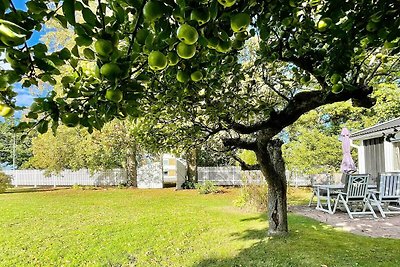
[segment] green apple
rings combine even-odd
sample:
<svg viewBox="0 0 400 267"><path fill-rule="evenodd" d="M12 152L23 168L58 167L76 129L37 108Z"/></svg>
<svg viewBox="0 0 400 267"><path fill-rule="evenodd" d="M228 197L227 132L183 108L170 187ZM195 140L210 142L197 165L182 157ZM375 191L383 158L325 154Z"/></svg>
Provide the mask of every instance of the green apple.
<svg viewBox="0 0 400 267"><path fill-rule="evenodd" d="M241 13L234 15L231 19L231 29L235 32L241 32L246 30L250 24L251 20L250 15L246 13Z"/></svg>
<svg viewBox="0 0 400 267"><path fill-rule="evenodd" d="M323 32L327 30L331 25L332 23L332 19L328 18L323 18L321 19L320 19L317 25L317 30L321 32Z"/></svg>
<svg viewBox="0 0 400 267"><path fill-rule="evenodd" d="M0 102L0 116L5 117L11 117L14 113L14 109L6 104L1 104Z"/></svg>
<svg viewBox="0 0 400 267"><path fill-rule="evenodd" d="M180 23L184 23L185 22L185 18L184 13L180 8L176 8L176 10L175 8L172 14L175 20Z"/></svg>
<svg viewBox="0 0 400 267"><path fill-rule="evenodd" d="M96 53L102 56L107 57L113 53L114 47L111 41L102 39L98 39L95 43L94 46Z"/></svg>
<svg viewBox="0 0 400 267"><path fill-rule="evenodd" d="M212 37L208 39L207 40L207 47L211 49L216 49L220 41L220 39L216 37Z"/></svg>
<svg viewBox="0 0 400 267"><path fill-rule="evenodd" d="M233 6L236 2L236 0L218 0L219 3L225 7L223 8L227 8Z"/></svg>
<svg viewBox="0 0 400 267"><path fill-rule="evenodd" d="M187 73L181 70L178 70L176 77L177 81L182 82L180 83L185 83L189 81L190 77Z"/></svg>
<svg viewBox="0 0 400 267"><path fill-rule="evenodd" d="M243 41L248 39L249 37L249 33L246 31L243 31L235 33L235 36L236 40Z"/></svg>
<svg viewBox="0 0 400 267"><path fill-rule="evenodd" d="M145 29L147 28L142 28L137 31L136 38L137 43L144 45L147 37L149 34L149 30Z"/></svg>
<svg viewBox="0 0 400 267"><path fill-rule="evenodd" d="M226 64L231 64L235 62L235 57L231 55L229 55L225 57L224 62Z"/></svg>
<svg viewBox="0 0 400 267"><path fill-rule="evenodd" d="M154 21L161 18L163 16L165 8L165 6L162 2L154 0L150 0L144 5L143 9L143 13L145 20L150 21Z"/></svg>
<svg viewBox="0 0 400 267"><path fill-rule="evenodd" d="M180 42L177 46L177 52L178 56L184 59L189 59L193 57L195 55L196 51L196 46L194 45L188 45L182 42Z"/></svg>
<svg viewBox="0 0 400 267"><path fill-rule="evenodd" d="M336 73L332 75L330 79L330 81L332 84L336 84L340 82L339 81L343 80L342 79L341 75L337 73Z"/></svg>
<svg viewBox="0 0 400 267"><path fill-rule="evenodd" d="M105 63L100 69L100 73L106 78L111 80L116 78L121 74L121 70L119 66L115 63Z"/></svg>
<svg viewBox="0 0 400 267"><path fill-rule="evenodd" d="M369 21L367 25L366 26L366 30L370 32L373 32L377 31L378 27L377 23L373 22L374 21Z"/></svg>
<svg viewBox="0 0 400 267"><path fill-rule="evenodd" d="M179 56L174 52L169 52L167 56L168 60L168 64L171 66L175 66L179 61Z"/></svg>
<svg viewBox="0 0 400 267"><path fill-rule="evenodd" d="M105 98L110 101L117 103L118 103L123 100L123 95L122 91L117 89L113 90L114 89L108 89L106 92Z"/></svg>
<svg viewBox="0 0 400 267"><path fill-rule="evenodd" d="M196 71L192 73L191 73L190 77L192 81L197 82L203 79L203 73L199 70Z"/></svg>
<svg viewBox="0 0 400 267"><path fill-rule="evenodd" d="M159 71L164 69L167 67L168 61L167 57L162 53L159 51L153 51L149 54L148 59L148 63L151 69L157 71Z"/></svg>
<svg viewBox="0 0 400 267"><path fill-rule="evenodd" d="M78 125L80 120L79 117L80 116L76 113L68 112L70 113L66 113L61 116L61 120L63 124L64 124L68 127L74 127Z"/></svg>
<svg viewBox="0 0 400 267"><path fill-rule="evenodd" d="M209 21L210 19L210 13L208 9L195 9L191 12L190 19L191 20L197 21L199 26L203 25Z"/></svg>
<svg viewBox="0 0 400 267"><path fill-rule="evenodd" d="M218 45L216 49L218 52L225 53L229 52L231 50L232 42L229 38L228 40L224 41L221 40L218 44Z"/></svg>
<svg viewBox="0 0 400 267"><path fill-rule="evenodd" d="M310 75L306 74L307 75L302 76L300 80L301 83L304 84L308 83L310 80Z"/></svg>
<svg viewBox="0 0 400 267"><path fill-rule="evenodd" d="M183 24L178 28L177 32L177 36L179 40L188 45L192 45L196 43L198 39L199 36L197 30L193 27L187 24Z"/></svg>
<svg viewBox="0 0 400 267"><path fill-rule="evenodd" d="M331 93L338 94L342 92L344 87L342 83L338 83L333 85L331 91L333 92Z"/></svg>

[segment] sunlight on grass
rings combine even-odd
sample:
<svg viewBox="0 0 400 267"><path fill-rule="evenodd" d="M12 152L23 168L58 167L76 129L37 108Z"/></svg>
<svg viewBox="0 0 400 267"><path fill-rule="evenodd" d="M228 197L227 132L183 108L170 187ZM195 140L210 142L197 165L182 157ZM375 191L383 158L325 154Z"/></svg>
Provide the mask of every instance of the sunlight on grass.
<svg viewBox="0 0 400 267"><path fill-rule="evenodd" d="M400 244L400 240L368 238L338 231L319 222L289 213L290 235L285 238L268 238L265 213L245 212L233 206L233 200L238 196L238 190L227 190L225 194L200 195L194 190L176 192L172 189L154 190L111 189L105 190L74 190L69 189L43 192L8 193L0 195L0 266L320 266L324 264L331 266L400 266L400 256L397 250ZM301 193L293 192L294 199L301 202Z"/></svg>

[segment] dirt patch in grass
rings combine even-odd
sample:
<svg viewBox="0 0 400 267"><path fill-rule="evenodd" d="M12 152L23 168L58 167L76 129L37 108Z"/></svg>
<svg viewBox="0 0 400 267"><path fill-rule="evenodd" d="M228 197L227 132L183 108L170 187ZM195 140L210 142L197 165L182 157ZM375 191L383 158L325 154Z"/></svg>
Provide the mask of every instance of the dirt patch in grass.
<svg viewBox="0 0 400 267"><path fill-rule="evenodd" d="M356 234L372 237L379 237L400 239L400 215L390 215L385 218L379 217L379 213L377 213L379 219L375 219L372 215L365 215L361 217L355 217L355 219L350 219L347 213L338 211L334 214L328 214L328 213L316 210L315 207L310 207L302 205L303 206L290 206L288 211L298 214L309 217L337 228Z"/></svg>

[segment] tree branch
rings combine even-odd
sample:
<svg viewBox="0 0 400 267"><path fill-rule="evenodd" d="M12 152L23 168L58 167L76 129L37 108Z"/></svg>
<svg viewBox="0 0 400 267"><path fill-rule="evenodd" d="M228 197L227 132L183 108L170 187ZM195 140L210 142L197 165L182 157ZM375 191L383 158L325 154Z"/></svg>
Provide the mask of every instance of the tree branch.
<svg viewBox="0 0 400 267"><path fill-rule="evenodd" d="M242 170L260 170L260 166L261 165L257 164L252 165L248 164L241 159L239 157L235 155L231 155L233 159L237 161L241 166Z"/></svg>

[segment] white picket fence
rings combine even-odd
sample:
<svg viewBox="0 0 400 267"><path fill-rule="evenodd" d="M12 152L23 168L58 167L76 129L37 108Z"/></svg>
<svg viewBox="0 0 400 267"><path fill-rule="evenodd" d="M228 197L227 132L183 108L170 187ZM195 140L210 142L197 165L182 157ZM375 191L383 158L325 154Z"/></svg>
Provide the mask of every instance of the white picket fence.
<svg viewBox="0 0 400 267"><path fill-rule="evenodd" d="M85 169L75 171L65 170L58 174L46 175L44 171L40 170L14 170L2 171L12 177L12 185L15 186L54 186L52 187L61 186L83 185L90 186L107 186L118 185L127 181L127 176L124 169L117 169L101 171L91 173Z"/></svg>
<svg viewBox="0 0 400 267"><path fill-rule="evenodd" d="M225 167L198 167L198 182L203 183L208 180L214 182L215 184L223 186L228 185L234 185L236 186L243 185L244 182L252 184L256 184L265 183L265 180L260 170L248 171L242 171L240 167L232 166ZM334 184L340 182L341 174L336 174L330 175L326 174L308 175L296 173L294 172L286 171L286 174L288 185L293 186L310 186L314 184Z"/></svg>

